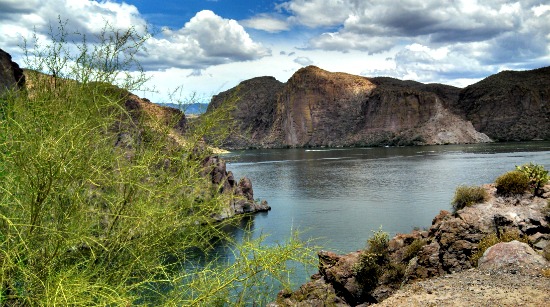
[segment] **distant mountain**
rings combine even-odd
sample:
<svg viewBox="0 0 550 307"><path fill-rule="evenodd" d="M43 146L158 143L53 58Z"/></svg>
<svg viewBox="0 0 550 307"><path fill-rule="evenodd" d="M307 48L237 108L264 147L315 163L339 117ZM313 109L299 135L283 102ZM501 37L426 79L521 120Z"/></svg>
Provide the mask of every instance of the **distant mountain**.
<svg viewBox="0 0 550 307"><path fill-rule="evenodd" d="M194 103L186 104L164 103L159 103L159 105L160 105L177 109L182 111L187 115L197 115L205 113L208 107L208 104L204 103Z"/></svg>

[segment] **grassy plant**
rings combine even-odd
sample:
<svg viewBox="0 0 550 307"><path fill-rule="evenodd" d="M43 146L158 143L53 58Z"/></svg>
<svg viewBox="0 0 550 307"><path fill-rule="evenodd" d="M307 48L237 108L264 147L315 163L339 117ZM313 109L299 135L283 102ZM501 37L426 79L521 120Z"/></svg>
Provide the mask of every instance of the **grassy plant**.
<svg viewBox="0 0 550 307"><path fill-rule="evenodd" d="M542 195L542 189L547 182L549 181L550 177L548 174L548 170L544 170L544 166L531 163L527 164L520 166L516 166L516 169L526 175L529 179L529 183L534 195L538 196Z"/></svg>
<svg viewBox="0 0 550 307"><path fill-rule="evenodd" d="M483 255L488 248L498 243L505 242L510 242L516 240L525 243L529 244L529 240L526 236L522 236L517 232L512 230L503 232L499 238L496 234L492 233L482 238L478 245L476 253L472 254L470 258L471 265L477 266L479 260Z"/></svg>
<svg viewBox="0 0 550 307"><path fill-rule="evenodd" d="M364 292L368 292L375 288L384 271L385 266L389 264L389 252L388 248L389 240L389 235L381 230L374 232L372 237L367 240L367 247L359 256L359 258L353 269L357 280L362 287Z"/></svg>
<svg viewBox="0 0 550 307"><path fill-rule="evenodd" d="M495 182L497 195L498 194L506 196L524 193L529 187L529 179L523 172L519 171L510 171L498 177Z"/></svg>
<svg viewBox="0 0 550 307"><path fill-rule="evenodd" d="M483 202L488 199L488 195L485 189L481 187L475 186L460 186L455 190L455 194L452 202L453 212L455 213L459 210L467 206L470 206L474 204Z"/></svg>
<svg viewBox="0 0 550 307"><path fill-rule="evenodd" d="M403 255L403 262L407 262L413 258L421 251L422 247L426 245L426 241L423 239L416 239L408 246Z"/></svg>
<svg viewBox="0 0 550 307"><path fill-rule="evenodd" d="M63 27L60 21L60 35L43 48L37 45L28 51L28 92L7 94L1 104L0 132L0 304L34 306L85 305L122 306L144 304L210 306L214 304L243 305L265 299L266 295L257 285L273 285L273 281L288 287L291 261L301 261L312 255L305 244L293 236L286 244L265 247L260 240L247 240L237 245L223 228L238 221L229 219L220 224L210 217L227 207L230 195L218 193L202 174L201 158L209 152L183 146L173 142L173 129L155 117L126 111L125 104L129 98L128 90L140 85L144 79L132 79L122 71L136 64L126 57L139 49L142 39L136 31L105 32L97 39L101 44L93 47L84 43L77 46L78 55L69 54ZM186 266L194 250L210 251L220 240L234 246L236 261L231 264L210 263L193 269ZM121 80L122 89L117 89L107 82ZM191 133L210 133L207 127ZM199 136L189 135L190 140Z"/></svg>

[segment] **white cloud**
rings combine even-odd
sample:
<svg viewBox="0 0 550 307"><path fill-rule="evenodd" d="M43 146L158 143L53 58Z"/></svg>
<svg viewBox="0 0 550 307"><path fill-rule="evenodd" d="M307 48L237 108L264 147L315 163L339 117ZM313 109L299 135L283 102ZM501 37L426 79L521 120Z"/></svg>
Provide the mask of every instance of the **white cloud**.
<svg viewBox="0 0 550 307"><path fill-rule="evenodd" d="M272 55L272 51L253 41L241 25L234 20L225 19L208 10L204 10L198 13L180 29L174 31L166 29L159 38L154 37L146 42L149 52L140 59L144 66L157 69L164 69L172 67L201 69L209 66L238 61L249 61Z"/></svg>
<svg viewBox="0 0 550 307"><path fill-rule="evenodd" d="M308 26L308 27L333 26L341 24L348 16L351 8L351 4L349 0L294 0L279 4L277 7L280 10L285 10L293 15L289 20L292 22Z"/></svg>
<svg viewBox="0 0 550 307"><path fill-rule="evenodd" d="M82 0L15 1L1 0L0 5L0 34L0 46L17 57L21 51L18 46L22 44L22 38L30 38L34 27L39 38L48 39L51 25L54 35L58 30L58 18L66 22L65 29L69 34L68 39L78 41L83 38L72 34L77 31L87 36L88 40L93 42L93 38L101 32L107 22L114 30L133 28L142 35L147 33L147 23L136 7L122 2ZM165 29L160 35L149 39L145 44L148 54L140 54L139 60L145 69L165 69L171 67L202 69L209 66L236 61L248 61L271 55L270 50L253 41L246 31L237 21L220 17L213 12L205 10L198 13L181 28L173 31Z"/></svg>
<svg viewBox="0 0 550 307"><path fill-rule="evenodd" d="M308 66L314 64L314 62L310 59L307 57L298 57L294 59L294 62L303 66Z"/></svg>
<svg viewBox="0 0 550 307"><path fill-rule="evenodd" d="M280 18L278 18L265 14L261 14L248 19L239 21L239 23L246 27L254 29L261 30L272 33L276 33L284 31L289 31L290 27L287 21Z"/></svg>
<svg viewBox="0 0 550 307"><path fill-rule="evenodd" d="M467 0L448 1L430 0L419 1L415 0L388 1L384 0L343 0L339 1L319 0L295 0L285 2L281 7L294 15L290 18L306 26L334 26L336 30L312 36L303 50L312 49L347 52L354 50L366 52L370 55L392 50L400 52L401 61L398 67L404 67L404 62L414 50L404 49L404 46L411 46L416 43L444 53L438 57L432 53L428 54L438 61L444 61L443 57L455 55L455 60L461 59L461 64L467 59L474 69L476 65L488 65L493 67L483 70L473 69L480 73L486 73L504 65L534 67L548 65L550 50L550 5L542 4L536 0L517 1L513 0L491 0L487 1ZM434 74L417 74L421 78L444 72L432 66ZM427 60L419 54L415 54L415 60ZM407 70L411 70L413 66L407 64ZM463 72L457 64L457 72Z"/></svg>

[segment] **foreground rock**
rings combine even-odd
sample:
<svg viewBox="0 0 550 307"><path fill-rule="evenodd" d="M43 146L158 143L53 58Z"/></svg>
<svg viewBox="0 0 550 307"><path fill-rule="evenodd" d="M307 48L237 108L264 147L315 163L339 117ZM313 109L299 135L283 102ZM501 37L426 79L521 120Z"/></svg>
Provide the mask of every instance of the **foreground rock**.
<svg viewBox="0 0 550 307"><path fill-rule="evenodd" d="M538 253L550 254L550 211L549 207L550 185L544 186L544 197L534 197L528 193L511 197L497 196L494 185L484 185L490 196L486 202L467 207L453 214L444 210L435 217L429 230L397 235L389 243L389 256L391 265L388 265L373 288L367 289L358 280L354 268L357 264L361 251L343 255L323 251L319 252L319 273L312 276L313 280L293 293L280 293L274 306L300 306L305 300L319 305L336 303L352 306L383 302L405 284L413 284L407 288L408 295L413 295L415 282L442 276L461 276L453 273L468 271L468 275L462 279L465 283L479 282L478 292L483 292L484 287L495 290L499 289L500 277L489 278L484 275L497 276L504 274L514 275L501 280L518 294L513 277L521 274L526 280L534 279L538 281L541 274L550 275L550 263ZM424 282L419 287L428 287L433 292L437 288L439 292L436 297L427 292L429 296L408 301L399 300L398 303L415 306L434 303L452 305L458 287L464 287L468 284L454 285L448 288L446 284L439 285L436 281L451 277ZM513 234L531 243L532 247L516 241L511 243L498 244L487 250L479 262L480 268L472 261L472 257L478 250L479 242L490 235L500 236L506 234ZM542 298L547 298L550 283L545 279L540 292L525 302L543 302ZM486 297L483 293L472 299L472 303L498 301L499 296L497 292L494 297ZM460 301L462 305L468 305L466 301ZM514 298L521 301L521 295ZM513 299L509 304L515 304ZM317 296L318 292L324 296Z"/></svg>
<svg viewBox="0 0 550 307"><path fill-rule="evenodd" d="M476 306L547 306L550 301L550 278L538 275L529 275L506 272L484 272L477 269L471 269L457 273L420 281L405 285L390 297L382 302L373 306L385 307L404 306L461 306L465 307Z"/></svg>

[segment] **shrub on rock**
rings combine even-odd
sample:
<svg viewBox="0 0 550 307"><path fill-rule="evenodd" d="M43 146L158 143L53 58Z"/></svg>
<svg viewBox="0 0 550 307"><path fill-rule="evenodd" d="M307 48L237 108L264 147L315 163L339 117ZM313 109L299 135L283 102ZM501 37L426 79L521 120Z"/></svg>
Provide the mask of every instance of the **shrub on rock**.
<svg viewBox="0 0 550 307"><path fill-rule="evenodd" d="M452 204L454 214L459 210L467 206L470 206L476 203L480 203L485 201L488 199L488 195L485 189L481 187L475 186L460 186L456 189Z"/></svg>
<svg viewBox="0 0 550 307"><path fill-rule="evenodd" d="M530 179L522 172L517 170L515 171L511 171L504 174L497 178L495 182L496 188L496 193L500 195L507 196L524 193L529 187Z"/></svg>

